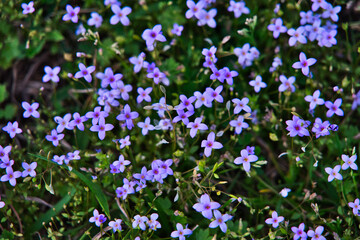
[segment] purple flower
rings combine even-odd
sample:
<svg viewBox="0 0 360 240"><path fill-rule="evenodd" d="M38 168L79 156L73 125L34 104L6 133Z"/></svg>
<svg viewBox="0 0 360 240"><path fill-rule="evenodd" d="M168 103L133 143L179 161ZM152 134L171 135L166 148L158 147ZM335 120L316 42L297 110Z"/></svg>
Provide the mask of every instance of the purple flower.
<svg viewBox="0 0 360 240"><path fill-rule="evenodd" d="M326 240L326 239L323 235L322 237L322 233L324 229L324 227L323 226L319 226L314 230L316 231L310 230L307 232L308 237L311 237L311 240Z"/></svg>
<svg viewBox="0 0 360 240"><path fill-rule="evenodd" d="M124 108L120 114L116 117L117 120L122 121L126 121L126 123L125 123L128 129L131 130L133 126L134 128L133 119L134 119L138 117L140 115L136 112L131 112L130 106L127 103Z"/></svg>
<svg viewBox="0 0 360 240"><path fill-rule="evenodd" d="M192 231L186 227L185 230L182 225L183 224L177 223L176 226L177 230L172 232L171 235L172 238L179 238L179 240L185 240L185 235L191 235L192 233Z"/></svg>
<svg viewBox="0 0 360 240"><path fill-rule="evenodd" d="M89 26L96 26L94 27L99 28L101 25L103 21L103 19L101 15L100 15L96 12L92 12L91 14L91 18L87 22Z"/></svg>
<svg viewBox="0 0 360 240"><path fill-rule="evenodd" d="M288 78L287 79L284 75L280 75L280 77L279 78L282 84L279 87L279 92L283 92L287 90L291 92L295 92L295 86L294 88L293 83L295 82L295 78L296 77L292 76Z"/></svg>
<svg viewBox="0 0 360 240"><path fill-rule="evenodd" d="M247 146L246 149L249 155L251 155L255 154L255 147L253 146Z"/></svg>
<svg viewBox="0 0 360 240"><path fill-rule="evenodd" d="M219 203L215 202L211 202L210 198L208 194L203 194L200 199L200 202L193 205L193 207L197 212L201 212L204 217L208 219L211 219L213 215L212 212L212 210L217 209L221 206Z"/></svg>
<svg viewBox="0 0 360 240"><path fill-rule="evenodd" d="M315 64L317 60L315 58L311 58L307 59L305 54L302 51L299 56L299 62L295 62L292 66L293 68L298 69L302 68L302 73L306 76L310 75L309 74L309 66L311 66Z"/></svg>
<svg viewBox="0 0 360 240"><path fill-rule="evenodd" d="M245 122L244 121L244 117L242 116L237 116L239 117L235 120L232 120L229 122L230 126L235 127L235 132L236 134L240 134L241 133L243 128L245 129L249 127L249 125Z"/></svg>
<svg viewBox="0 0 360 240"><path fill-rule="evenodd" d="M126 16L129 15L132 11L133 10L129 7L125 7L122 9L117 5L113 5L112 4L111 9L115 15L113 15L110 19L110 24L114 25L118 23L120 21L124 26L128 26L130 23L129 18Z"/></svg>
<svg viewBox="0 0 360 240"><path fill-rule="evenodd" d="M287 31L287 28L281 24L283 24L283 22L281 18L278 18L274 20L274 23L270 24L267 28L268 30L273 32L273 36L274 38L278 38L281 32L282 33L283 33Z"/></svg>
<svg viewBox="0 0 360 240"><path fill-rule="evenodd" d="M18 122L16 121L13 122L15 123L8 122L6 126L2 128L2 130L7 132L10 136L12 138L14 138L16 134L22 133L22 129L18 128Z"/></svg>
<svg viewBox="0 0 360 240"><path fill-rule="evenodd" d="M58 165L62 165L63 164L65 159L65 155L57 156L59 155L54 155L53 159L51 160L54 162L58 164Z"/></svg>
<svg viewBox="0 0 360 240"><path fill-rule="evenodd" d="M150 124L150 117L147 117L145 120L145 122L141 122L137 123L138 127L142 128L142 135L147 135L147 134L149 130L151 131L155 129L153 125Z"/></svg>
<svg viewBox="0 0 360 240"><path fill-rule="evenodd" d="M105 132L108 131L112 130L115 127L111 124L105 124L105 118L100 118L99 121L98 125L93 125L90 129L90 131L97 132L98 132L98 136L100 140L103 140L105 137Z"/></svg>
<svg viewBox="0 0 360 240"><path fill-rule="evenodd" d="M322 18L331 18L332 21L337 22L339 18L337 14L341 11L341 6L337 6L333 7L331 4L327 4L326 10L322 13Z"/></svg>
<svg viewBox="0 0 360 240"><path fill-rule="evenodd" d="M329 121L327 121L321 122L323 121L319 118L316 118L313 126L312 131L316 134L316 138L320 137L321 136L325 136L330 134L329 129L330 125Z"/></svg>
<svg viewBox="0 0 360 240"><path fill-rule="evenodd" d="M16 178L22 177L20 176L22 175L20 171L16 171L14 172L12 168L13 167L7 167L6 170L6 174L2 176L0 180L3 182L9 181L10 185L15 186L16 184Z"/></svg>
<svg viewBox="0 0 360 240"><path fill-rule="evenodd" d="M297 116L293 115L293 116L292 120L287 120L286 123L288 125L286 129L290 132L289 133L290 137L294 137L297 135L299 135L301 137L305 136L309 136L310 134L308 130L306 128L309 124L305 121L301 119Z"/></svg>
<svg viewBox="0 0 360 240"><path fill-rule="evenodd" d="M171 31L171 33L172 33L178 36L181 36L181 34L183 30L184 27L181 25L176 24L178 23L174 23L173 28Z"/></svg>
<svg viewBox="0 0 360 240"><path fill-rule="evenodd" d="M319 98L320 94L320 90L316 90L311 97L311 95L309 95L305 97L305 101L310 102L310 107L309 105L310 110L311 110L315 109L316 105L322 105L324 104L324 100L321 98Z"/></svg>
<svg viewBox="0 0 360 240"><path fill-rule="evenodd" d="M221 91L223 90L223 86L221 85L219 86L218 86L215 90L210 87L208 87L206 88L206 92L204 92L208 95L208 99L210 100L211 103L214 99L215 100L218 102L222 103L223 101L223 97L221 95Z"/></svg>
<svg viewBox="0 0 360 240"><path fill-rule="evenodd" d="M312 11L315 12L319 9L320 6L322 9L326 9L328 4L326 1L327 0L310 0L313 2L312 5Z"/></svg>
<svg viewBox="0 0 360 240"><path fill-rule="evenodd" d="M144 166L141 171L141 173L137 173L133 174L133 177L136 179L141 180L139 181L145 183L148 178L149 180L148 171L145 166Z"/></svg>
<svg viewBox="0 0 360 240"><path fill-rule="evenodd" d="M99 121L99 119L108 117L108 112L102 111L101 112L101 107L97 106L99 107L95 107L93 112L91 111L87 112L85 115L86 118L91 119L92 119L92 124L94 125L98 123Z"/></svg>
<svg viewBox="0 0 360 240"><path fill-rule="evenodd" d="M273 211L272 216L272 218L265 219L267 220L265 222L268 224L272 224L272 227L276 228L278 227L280 222L284 221L284 217L282 216L278 216L277 212L275 211Z"/></svg>
<svg viewBox="0 0 360 240"><path fill-rule="evenodd" d="M234 161L235 164L240 165L238 164L243 164L243 167L246 172L249 172L250 170L251 165L250 163L258 160L258 157L255 155L250 155L246 149L242 149L244 150L241 150L241 156L236 158Z"/></svg>
<svg viewBox="0 0 360 240"><path fill-rule="evenodd" d="M283 188L279 193L282 197L286 198L287 197L289 192L291 192L291 189L287 188Z"/></svg>
<svg viewBox="0 0 360 240"><path fill-rule="evenodd" d="M71 115L72 114L68 113L62 118L58 116L56 116L55 115L54 120L58 125L56 129L57 132L60 133L65 129L65 128L69 130L73 130L73 127L69 125L70 119L71 121Z"/></svg>
<svg viewBox="0 0 360 240"><path fill-rule="evenodd" d="M1 201L0 201L0 209L4 207L5 206L5 202ZM0 200L1 200L1 196L0 195Z"/></svg>
<svg viewBox="0 0 360 240"><path fill-rule="evenodd" d="M355 202L349 202L348 204L351 209L352 207L353 214L355 215L359 215L358 211L360 210L360 203L358 198L353 201Z"/></svg>
<svg viewBox="0 0 360 240"><path fill-rule="evenodd" d="M186 109L190 111L194 111L194 108L192 104L196 99L196 98L197 97L193 96L189 98L188 99L185 95L181 94L179 97L181 101L181 102L176 108L176 110L182 110Z"/></svg>
<svg viewBox="0 0 360 240"><path fill-rule="evenodd" d="M24 101L23 103L22 101L22 106L25 110L24 114L23 112L23 117L26 118L30 118L28 117L33 116L35 118L39 118L40 116L39 112L37 110L38 106L39 108L39 103L35 102L30 105L29 103Z"/></svg>
<svg viewBox="0 0 360 240"><path fill-rule="evenodd" d="M127 136L124 138L119 140L120 145L120 149L122 149L126 146L127 146L131 145L130 138L129 134L128 136Z"/></svg>
<svg viewBox="0 0 360 240"><path fill-rule="evenodd" d="M142 101L151 102L151 97L149 95L152 91L152 87L149 87L144 90L142 87L139 87L137 90L138 94L139 94L137 98L137 103L141 103Z"/></svg>
<svg viewBox="0 0 360 240"><path fill-rule="evenodd" d="M123 75L119 73L114 75L113 70L112 71L111 67L107 67L104 73L98 72L100 73L96 73L96 77L102 80L101 83L101 87L104 88L106 88L110 83L111 88L116 89L117 87L117 82L121 80L123 77Z"/></svg>
<svg viewBox="0 0 360 240"><path fill-rule="evenodd" d="M164 174L166 173L164 168L161 168L156 160L152 162L151 166L152 168L147 173L147 179L145 180L151 180L153 182L157 181L162 184L163 183L163 179L165 175Z"/></svg>
<svg viewBox="0 0 360 240"><path fill-rule="evenodd" d="M312 24L314 22L313 13L310 9L308 12L301 11L300 14L301 19L300 22L301 25L305 25L307 23Z"/></svg>
<svg viewBox="0 0 360 240"><path fill-rule="evenodd" d="M119 80L118 82L117 80L117 88L120 92L121 98L127 101L129 98L129 94L127 93L132 91L132 86L130 84L126 85L124 85L123 81Z"/></svg>
<svg viewBox="0 0 360 240"><path fill-rule="evenodd" d="M138 225L144 232L146 228L145 222L146 223L148 220L149 219L145 216L136 215L134 218L134 220L132 224L132 227L135 229Z"/></svg>
<svg viewBox="0 0 360 240"><path fill-rule="evenodd" d="M317 20L312 23L312 25L306 25L305 28L307 32L308 38L311 41L313 41L319 37L317 36L321 36L321 34L324 30L323 26L322 28L321 25L321 20Z"/></svg>
<svg viewBox="0 0 360 240"><path fill-rule="evenodd" d="M296 29L296 30L292 28L287 31L288 35L292 36L289 39L289 44L290 46L294 46L296 43L297 42L301 42L299 43L306 44L307 42L307 40L305 36L304 37L305 31L305 27L301 26Z"/></svg>
<svg viewBox="0 0 360 240"><path fill-rule="evenodd" d="M158 115L162 118L166 116L164 114L166 110L170 110L168 109L169 105L166 104L166 102L165 97L161 97L159 101L159 103L156 103L152 104L154 110L157 110Z"/></svg>
<svg viewBox="0 0 360 240"><path fill-rule="evenodd" d="M89 221L90 222L92 223L95 222L95 225L99 227L100 227L101 224L105 222L107 218L106 218L104 214L99 214L98 210L96 209L94 209L93 213L93 217L90 218Z"/></svg>
<svg viewBox="0 0 360 240"><path fill-rule="evenodd" d="M58 134L58 133L54 128L51 132L51 135L47 135L46 138L47 140L52 142L54 146L57 146L60 140L62 140L64 138L64 134Z"/></svg>
<svg viewBox="0 0 360 240"><path fill-rule="evenodd" d="M235 105L234 114L238 114L239 113L243 110L248 113L252 112L251 111L251 109L247 104L249 103L249 99L245 97L240 100L237 98L232 99L232 101Z"/></svg>
<svg viewBox="0 0 360 240"><path fill-rule="evenodd" d="M76 113L73 114L73 121L72 119L69 123L69 126L74 128L76 126L80 131L84 131L84 126L83 122L87 121L88 119L87 120L86 116L80 116L80 114L76 112Z"/></svg>
<svg viewBox="0 0 360 240"><path fill-rule="evenodd" d="M67 13L62 17L63 21L67 21L70 20L74 23L77 23L78 21L78 14L80 11L80 7L75 7L74 9L71 5L67 4L69 5L66 5L66 9Z"/></svg>
<svg viewBox="0 0 360 240"><path fill-rule="evenodd" d="M205 105L207 107L211 107L212 105L211 100L212 102L212 97L205 93L203 93L203 94L198 91L196 91L195 90L194 95L197 99L195 103L195 108L199 108L203 105Z"/></svg>
<svg viewBox="0 0 360 240"><path fill-rule="evenodd" d="M122 221L121 219L115 219L115 221L110 221L108 225L111 227L114 233L119 230L120 232L122 229L121 225Z"/></svg>
<svg viewBox="0 0 360 240"><path fill-rule="evenodd" d="M342 166L342 169L345 170L349 168L349 167L354 170L358 170L358 168L355 162L357 159L357 155L354 155L350 157L348 155L342 154L342 156L341 157L344 162Z"/></svg>
<svg viewBox="0 0 360 240"><path fill-rule="evenodd" d="M176 110L178 115L179 116L177 116L173 119L173 123L175 123L181 121L186 125L189 123L189 119L188 118L194 114L194 111L189 111L185 112L184 110Z"/></svg>
<svg viewBox="0 0 360 240"><path fill-rule="evenodd" d="M163 78L167 78L166 77L165 73L164 73L159 70L160 69L156 67L153 72L148 73L147 76L149 78L153 78L155 84L159 84L161 79Z"/></svg>
<svg viewBox="0 0 360 240"><path fill-rule="evenodd" d="M157 221L157 218L160 216L156 213L154 213L150 215L150 219L147 222L148 225L150 229L154 230L155 231L159 228L161 228L161 224Z"/></svg>
<svg viewBox="0 0 360 240"><path fill-rule="evenodd" d="M124 156L121 154L118 159L118 160L115 161L110 165L111 168L111 165L115 168L118 169L118 172L117 171L115 172L111 172L111 171L109 172L113 173L124 172L125 168L125 166L129 165L130 164L132 163L128 160L125 160Z"/></svg>
<svg viewBox="0 0 360 240"><path fill-rule="evenodd" d="M11 152L12 146L7 146L3 148L0 144L0 160L3 161L8 161L9 159L9 153Z"/></svg>
<svg viewBox="0 0 360 240"><path fill-rule="evenodd" d="M79 63L79 67L80 71L77 72L74 77L77 78L78 78L84 77L85 80L90 83L92 81L92 77L91 74L94 70L95 72L95 66L89 66L87 69L83 63Z"/></svg>
<svg viewBox="0 0 360 240"><path fill-rule="evenodd" d="M202 9L199 13L199 20L198 25L200 26L202 26L206 24L210 27L213 28L217 27L216 26L216 21L214 19L217 13L217 9L210 9L209 11L203 10Z"/></svg>
<svg viewBox="0 0 360 240"><path fill-rule="evenodd" d="M24 163L23 161L22 166L24 169L24 171L22 173L22 177L27 177L29 174L31 177L35 177L36 175L36 174L35 170L37 166L37 162L32 162L34 163L29 164L25 162Z"/></svg>
<svg viewBox="0 0 360 240"><path fill-rule="evenodd" d="M215 134L214 132L210 132L207 138L207 140L203 140L201 144L201 147L205 147L204 152L205 156L208 157L211 155L212 148L213 149L220 149L224 146L219 142L216 142L215 139Z"/></svg>
<svg viewBox="0 0 360 240"><path fill-rule="evenodd" d="M52 69L51 67L47 66L44 67L45 74L42 79L43 82L47 82L51 80L53 82L59 82L59 78L58 75L61 69L59 66L57 66Z"/></svg>
<svg viewBox="0 0 360 240"><path fill-rule="evenodd" d="M225 222L233 218L231 215L227 214L222 215L220 211L216 210L214 210L214 214L215 220L210 223L209 227L211 228L215 228L219 226L222 232L226 233L227 229L227 224L226 226Z"/></svg>
<svg viewBox="0 0 360 240"><path fill-rule="evenodd" d="M234 14L235 18L239 18L242 14L249 14L250 12L250 10L246 7L244 2L243 1L237 2L230 0L230 5L227 10L230 12L234 12Z"/></svg>
<svg viewBox="0 0 360 240"><path fill-rule="evenodd" d="M262 82L262 78L259 74L255 79L250 81L249 84L249 85L254 87L254 91L257 93L262 89L260 88L264 88L268 85L266 83Z"/></svg>
<svg viewBox="0 0 360 240"><path fill-rule="evenodd" d="M341 109L340 108L340 107L342 103L342 99L341 98L337 98L333 104L331 101L327 101L325 102L325 106L329 109L326 114L327 117L329 118L333 116L335 114L339 116L343 116L344 114L343 110Z"/></svg>
<svg viewBox="0 0 360 240"><path fill-rule="evenodd" d="M22 9L23 7L23 12L21 12L25 15L31 13L33 13L35 10L36 9L32 6L34 6L34 2L32 1L31 0L28 4L24 3L21 4Z"/></svg>
<svg viewBox="0 0 360 240"><path fill-rule="evenodd" d="M329 167L326 167L325 170L327 174L329 174L328 178L328 182L330 182L334 180L334 178L339 179L337 180L342 180L343 178L341 174L338 172L341 170L341 166L340 165L336 165L333 169Z"/></svg>
<svg viewBox="0 0 360 240"><path fill-rule="evenodd" d="M295 240L298 240L299 238L304 239L308 238L307 237L307 235L305 231L304 232L305 228L305 224L303 223L302 223L298 226L300 227L294 227L296 226L291 227L292 232L296 234L294 235L293 239Z"/></svg>
<svg viewBox="0 0 360 240"><path fill-rule="evenodd" d="M190 122L187 124L187 128L191 128L190 130L190 134L191 138L194 138L196 135L198 130L207 130L208 128L206 124L201 123L202 119L202 117L197 117L199 118L196 118L194 122Z"/></svg>
<svg viewBox="0 0 360 240"><path fill-rule="evenodd" d="M200 13L201 11L204 7L204 3L203 1L199 1L199 2L195 4L194 1L190 0L188 0L186 3L189 9L185 14L186 18L189 19L193 17L194 16L199 19L200 17Z"/></svg>
<svg viewBox="0 0 360 240"><path fill-rule="evenodd" d="M154 50L155 45L156 45L155 41L165 42L166 40L166 38L162 35L161 28L162 28L160 24L153 26L153 29L147 29L143 32L142 37L146 42L147 47L149 50L150 51Z"/></svg>
<svg viewBox="0 0 360 240"><path fill-rule="evenodd" d="M227 83L227 84L232 85L233 85L233 77L234 77L238 76L238 72L234 71L230 71L228 67L225 67L220 70L220 72L221 76L219 80L221 82L225 81L223 80L225 79Z"/></svg>
<svg viewBox="0 0 360 240"><path fill-rule="evenodd" d="M144 60L146 55L144 55L146 54L142 52L136 57L132 57L129 59L130 63L134 64L134 72L137 73L141 70L144 64Z"/></svg>

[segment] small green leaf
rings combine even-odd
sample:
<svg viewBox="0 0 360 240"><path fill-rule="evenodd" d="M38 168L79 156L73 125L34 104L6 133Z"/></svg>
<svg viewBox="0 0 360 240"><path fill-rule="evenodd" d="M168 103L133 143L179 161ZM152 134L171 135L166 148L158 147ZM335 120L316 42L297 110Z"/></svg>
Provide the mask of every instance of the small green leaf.
<svg viewBox="0 0 360 240"><path fill-rule="evenodd" d="M270 132L269 137L272 141L279 141L279 140L276 134L272 133L271 134Z"/></svg>

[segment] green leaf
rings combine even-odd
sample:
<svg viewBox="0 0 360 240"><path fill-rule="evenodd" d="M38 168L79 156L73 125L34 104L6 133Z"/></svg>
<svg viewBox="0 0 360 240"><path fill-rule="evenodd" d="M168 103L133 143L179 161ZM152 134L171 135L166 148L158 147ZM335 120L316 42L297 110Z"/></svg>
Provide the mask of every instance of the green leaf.
<svg viewBox="0 0 360 240"><path fill-rule="evenodd" d="M63 206L67 204L75 194L76 190L77 189L73 188L70 193L60 200L53 208L49 210L44 214L40 216L37 220L30 228L33 233L38 231L43 227L43 223L48 223L51 219L53 217L57 215L63 208Z"/></svg>
<svg viewBox="0 0 360 240"><path fill-rule="evenodd" d="M6 90L6 86L5 84L1 84L0 87L0 103L2 103L8 96L8 94Z"/></svg>
<svg viewBox="0 0 360 240"><path fill-rule="evenodd" d="M272 133L271 134L270 132L269 137L272 141L279 141L279 140L276 134Z"/></svg>
<svg viewBox="0 0 360 240"><path fill-rule="evenodd" d="M49 32L46 35L47 40L58 42L58 41L62 41L64 38L62 34L60 34L62 33L56 30L53 31Z"/></svg>
<svg viewBox="0 0 360 240"><path fill-rule="evenodd" d="M10 239L8 240L14 239L14 234L6 230L4 230L2 234L0 236L1 239Z"/></svg>
<svg viewBox="0 0 360 240"><path fill-rule="evenodd" d="M101 187L97 184L93 182L92 181L92 180L81 173L74 169L70 172L72 172L86 184L93 193L107 216L110 218L111 218L109 210L109 206L105 196L101 189Z"/></svg>

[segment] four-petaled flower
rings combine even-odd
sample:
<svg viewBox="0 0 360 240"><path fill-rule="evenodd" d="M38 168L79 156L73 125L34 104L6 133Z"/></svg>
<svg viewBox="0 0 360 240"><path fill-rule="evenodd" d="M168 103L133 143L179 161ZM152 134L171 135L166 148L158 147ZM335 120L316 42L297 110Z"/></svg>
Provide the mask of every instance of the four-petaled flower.
<svg viewBox="0 0 360 240"><path fill-rule="evenodd" d="M336 99L334 103L330 102L332 101L327 101L326 100L325 105L328 109L326 116L330 118L331 117L335 114L339 116L343 116L344 114L343 110L340 107L342 103L342 100L343 99L340 98Z"/></svg>
<svg viewBox="0 0 360 240"><path fill-rule="evenodd" d="M321 98L319 98L320 96L320 90L316 90L311 97L311 95L307 95L305 98L305 101L310 102L310 107L309 105L310 110L311 110L315 109L316 105L322 105L326 102Z"/></svg>
<svg viewBox="0 0 360 240"><path fill-rule="evenodd" d="M86 68L86 67L83 63L79 63L79 67L80 71L79 71L73 76L76 78L81 78L83 77L86 81L90 83L92 80L92 78L91 73L95 71L95 66L90 66Z"/></svg>
<svg viewBox="0 0 360 240"><path fill-rule="evenodd" d="M22 101L22 106L25 110L24 114L23 112L23 117L26 118L30 118L28 117L33 116L35 118L39 118L40 116L39 112L37 110L38 106L39 108L39 103L35 102L30 105L29 103L24 101L23 103Z"/></svg>
<svg viewBox="0 0 360 240"><path fill-rule="evenodd" d="M254 91L257 93L262 89L260 88L264 88L268 85L266 83L262 82L262 77L259 75L258 77L257 75L255 79L250 81L249 84L249 85L254 87Z"/></svg>
<svg viewBox="0 0 360 240"><path fill-rule="evenodd" d="M31 177L35 177L36 175L36 174L35 170L37 166L37 162L32 162L34 163L29 164L25 162L24 163L23 161L22 166L24 169L24 171L22 173L22 177L27 177L29 174Z"/></svg>
<svg viewBox="0 0 360 240"><path fill-rule="evenodd" d="M23 12L21 12L25 15L31 13L33 13L35 10L34 6L34 2L32 1L31 0L28 4L24 3L21 4L22 9L23 7Z"/></svg>
<svg viewBox="0 0 360 240"><path fill-rule="evenodd" d="M172 238L179 238L179 240L185 240L185 235L191 235L192 233L192 231L186 227L185 230L182 225L183 224L177 223L176 226L177 230L172 232L171 235Z"/></svg>
<svg viewBox="0 0 360 240"><path fill-rule="evenodd" d="M211 228L215 228L219 226L222 232L226 233L227 229L227 225L224 223L227 221L233 218L232 217L232 216L228 214L221 214L221 212L217 210L214 210L214 214L215 220L210 223L209 227Z"/></svg>
<svg viewBox="0 0 360 240"><path fill-rule="evenodd" d="M136 112L131 112L130 106L127 103L124 108L120 114L116 117L117 120L122 121L126 121L125 124L130 131L134 126L133 121L133 119L134 119L138 117L140 115Z"/></svg>
<svg viewBox="0 0 360 240"><path fill-rule="evenodd" d="M306 76L310 75L309 74L309 67L315 64L317 60L315 58L311 58L307 59L305 53L301 52L299 56L299 62L296 62L291 66L296 69L300 69L301 67L302 73Z"/></svg>
<svg viewBox="0 0 360 240"><path fill-rule="evenodd" d="M278 38L280 34L281 33L285 33L287 30L287 28L281 24L283 24L283 22L281 18L276 18L278 19L275 19L274 23L270 24L267 28L268 30L273 32L273 36L274 38Z"/></svg>
<svg viewBox="0 0 360 240"><path fill-rule="evenodd" d="M272 224L272 227L276 228L278 227L280 222L284 221L284 217L282 216L278 216L278 213L275 211L273 211L272 216L271 218L266 219L265 223L266 222L268 224Z"/></svg>
<svg viewBox="0 0 360 240"><path fill-rule="evenodd" d="M241 155L241 156L236 158L234 161L235 164L240 165L238 164L243 164L243 167L246 172L249 172L250 170L251 165L250 163L258 160L258 157L256 155L250 154L249 153L246 149L244 149L240 151Z"/></svg>
<svg viewBox="0 0 360 240"><path fill-rule="evenodd" d="M100 118L99 121L98 125L93 125L90 129L90 131L97 132L98 132L98 136L100 140L103 140L105 137L105 132L108 131L112 130L115 127L111 124L105 124L105 118Z"/></svg>
<svg viewBox="0 0 360 240"><path fill-rule="evenodd" d="M296 234L294 235L293 239L295 240L298 240L299 238L304 239L308 238L307 237L307 235L305 231L304 232L305 226L305 225L306 224L302 223L298 226L300 227L294 227L296 226L291 227L292 232Z"/></svg>
<svg viewBox="0 0 360 240"><path fill-rule="evenodd" d="M115 221L111 221L110 220L109 225L112 229L114 233L119 230L120 232L122 229L121 225L122 221L121 219L115 219Z"/></svg>
<svg viewBox="0 0 360 240"><path fill-rule="evenodd" d="M336 165L334 168L326 167L325 169L326 173L330 174L329 175L328 178L328 182L330 182L334 180L334 178L339 179L337 180L342 180L343 178L341 174L338 172L341 170L341 166L340 165Z"/></svg>
<svg viewBox="0 0 360 240"><path fill-rule="evenodd" d="M70 4L66 5L66 9L67 13L62 17L63 21L67 21L70 20L74 23L77 23L78 21L78 14L80 11L80 7L78 7L78 6L74 8L70 5L68 5Z"/></svg>
<svg viewBox="0 0 360 240"><path fill-rule="evenodd" d="M162 27L160 24L153 26L153 29L147 29L143 32L142 37L146 42L147 47L149 50L150 51L154 50L155 42L156 40L161 42L165 42L166 40L167 39L163 36L161 31Z"/></svg>
<svg viewBox="0 0 360 240"><path fill-rule="evenodd" d="M351 209L352 207L353 214L355 215L359 215L360 205L359 199L357 198L353 201L355 202L349 202L348 204Z"/></svg>
<svg viewBox="0 0 360 240"><path fill-rule="evenodd" d="M208 134L207 140L203 140L201 144L201 147L205 147L204 152L205 156L208 157L211 155L211 152L213 148L216 149L220 149L224 146L219 142L216 142L215 139L215 134L216 133L212 132Z"/></svg>
<svg viewBox="0 0 360 240"><path fill-rule="evenodd" d="M129 7L125 7L122 9L117 5L113 5L112 4L111 9L115 15L113 15L110 19L110 24L114 25L118 23L120 21L124 26L128 26L130 23L129 18L126 16L129 15L132 11L133 10Z"/></svg>
<svg viewBox="0 0 360 240"><path fill-rule="evenodd" d="M98 210L96 209L94 209L93 213L93 217L90 218L89 221L90 222L92 223L95 222L95 225L99 227L100 227L101 224L105 222L107 218L106 218L104 214L99 214Z"/></svg>
<svg viewBox="0 0 360 240"><path fill-rule="evenodd" d="M323 235L322 237L322 233L324 229L324 227L323 226L319 226L314 230L316 231L310 230L307 232L308 237L311 237L311 240L326 240L326 239Z"/></svg>
<svg viewBox="0 0 360 240"><path fill-rule="evenodd" d="M54 128L51 132L51 135L47 135L46 138L47 140L52 142L54 146L57 146L60 140L62 140L64 138L64 134L58 134L58 133Z"/></svg>
<svg viewBox="0 0 360 240"><path fill-rule="evenodd" d="M215 202L211 202L210 198L208 194L203 194L200 198L200 202L193 205L193 207L197 212L201 212L204 217L208 219L211 219L213 215L212 210L217 209L221 206L219 203Z"/></svg>
<svg viewBox="0 0 360 240"><path fill-rule="evenodd" d="M241 133L243 128L245 129L249 127L249 125L245 122L244 121L244 117L242 116L237 116L239 117L235 120L232 120L229 122L230 126L235 127L235 132L236 134L240 134Z"/></svg>
<svg viewBox="0 0 360 240"><path fill-rule="evenodd" d="M358 170L358 168L355 162L357 159L357 155L354 155L350 157L348 155L342 154L342 156L341 157L344 162L342 166L342 169L345 170L349 168L349 167L354 170Z"/></svg>
<svg viewBox="0 0 360 240"><path fill-rule="evenodd" d="M194 138L197 133L198 130L207 130L208 128L206 124L202 123L201 124L202 118L203 117L200 117L196 118L194 122L190 122L187 124L187 128L191 128L190 130L190 134L191 138Z"/></svg>
<svg viewBox="0 0 360 240"><path fill-rule="evenodd" d="M53 82L59 82L59 78L58 75L61 69L59 66L52 68L48 66L43 67L46 74L45 74L42 79L43 82L47 82L51 80Z"/></svg>
<svg viewBox="0 0 360 240"><path fill-rule="evenodd" d="M14 138L16 134L22 133L22 129L18 128L18 122L16 121L13 122L15 123L8 122L8 124L6 126L2 128L2 130L7 132L10 136L12 138Z"/></svg>
<svg viewBox="0 0 360 240"><path fill-rule="evenodd" d="M14 172L11 166L10 167L6 167L6 174L2 176L0 180L3 182L8 181L9 181L10 185L15 186L16 184L16 178L18 178L22 176L22 173L20 171L16 171Z"/></svg>

